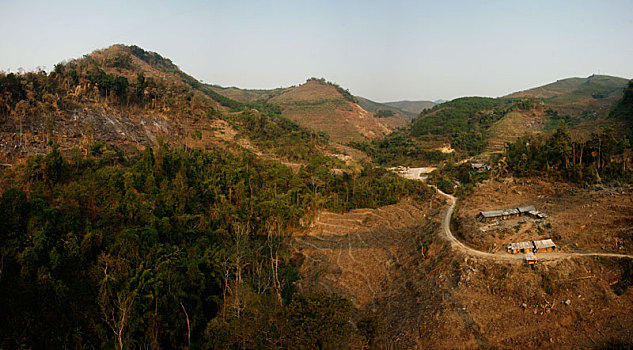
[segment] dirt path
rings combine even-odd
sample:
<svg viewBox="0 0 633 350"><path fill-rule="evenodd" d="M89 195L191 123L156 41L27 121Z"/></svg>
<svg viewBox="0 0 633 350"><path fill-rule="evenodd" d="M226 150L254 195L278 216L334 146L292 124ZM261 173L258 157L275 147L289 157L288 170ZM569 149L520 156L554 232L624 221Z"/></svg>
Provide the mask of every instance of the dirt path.
<svg viewBox="0 0 633 350"><path fill-rule="evenodd" d="M509 254L505 252L494 253L490 253L478 250L468 246L463 243L456 238L451 231L450 227L450 223L457 201L456 197L445 193L435 187L437 192L449 199L450 205L446 211L442 224L442 234L451 244L451 246L466 254L504 262L522 262L524 254ZM633 255L608 253L584 253L562 252L553 252L537 255L540 261L542 259L546 261L562 259L567 259L576 256L595 256L602 257L625 258L633 259Z"/></svg>

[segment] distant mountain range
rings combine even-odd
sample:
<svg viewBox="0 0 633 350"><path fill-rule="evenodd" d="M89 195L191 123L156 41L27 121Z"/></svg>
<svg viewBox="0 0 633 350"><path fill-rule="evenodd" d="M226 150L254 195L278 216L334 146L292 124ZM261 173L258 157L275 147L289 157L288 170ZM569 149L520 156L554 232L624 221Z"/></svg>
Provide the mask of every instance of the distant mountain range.
<svg viewBox="0 0 633 350"><path fill-rule="evenodd" d="M548 132L563 120L578 134L585 134L610 124L626 131L630 118L609 118L614 106L621 98L628 79L595 74L586 78L570 78L495 99L485 98L464 98L451 101L401 101L381 103L353 95L345 88L321 78L311 78L301 85L284 88L252 90L205 84L183 72L168 59L136 46L114 45L57 66L52 73L0 74L0 116L6 116L1 131L0 154L42 153L46 148L47 142L52 139L69 149L81 145L87 137L119 144L123 147L158 142L160 138L172 143L204 148L209 144L236 141L226 135L236 135L239 122L230 125L237 115L247 109L282 116L309 130L329 135L329 140L341 144L382 138L396 129L405 128L411 136L441 144L452 143L459 151L459 141L464 145L478 139L476 147L464 146L469 152L480 151L484 145L489 152L502 149L504 143L526 133ZM618 110L628 112L627 106L620 103ZM277 125L288 132L293 127Z"/></svg>

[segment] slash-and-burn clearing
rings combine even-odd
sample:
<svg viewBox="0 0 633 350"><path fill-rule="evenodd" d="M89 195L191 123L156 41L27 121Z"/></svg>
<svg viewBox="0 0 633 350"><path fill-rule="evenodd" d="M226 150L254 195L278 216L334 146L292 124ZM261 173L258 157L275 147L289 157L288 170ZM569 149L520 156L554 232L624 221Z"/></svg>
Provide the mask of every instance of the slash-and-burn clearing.
<svg viewBox="0 0 633 350"><path fill-rule="evenodd" d="M304 235L293 237L293 247L303 256L301 289L305 291L326 290L347 296L359 310L358 324L372 320L374 329L373 344L379 348L513 348L520 346L547 348L598 348L629 345L633 340L633 293L631 289L633 264L631 259L602 256L583 256L582 253L616 253L624 255L631 253L630 236L633 202L630 188L582 188L533 180L485 182L467 198L459 201L453 221L453 232L469 247L492 254L471 254L448 241L439 232L448 204L444 196L437 194L428 204L407 200L394 205L372 209L355 210L345 214L322 212L318 221ZM537 265L526 265L504 250L506 242L554 238L564 252L536 254L540 260ZM474 218L479 211L513 206L531 203L550 217L542 221L518 217L498 223L480 223Z"/></svg>

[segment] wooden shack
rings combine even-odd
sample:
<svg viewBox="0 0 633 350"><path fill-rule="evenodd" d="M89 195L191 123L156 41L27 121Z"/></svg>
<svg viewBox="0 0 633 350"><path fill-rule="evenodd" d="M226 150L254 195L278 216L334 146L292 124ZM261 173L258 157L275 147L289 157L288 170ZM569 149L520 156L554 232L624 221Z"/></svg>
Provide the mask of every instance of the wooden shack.
<svg viewBox="0 0 633 350"><path fill-rule="evenodd" d="M549 252L554 251L556 250L556 246L552 240L550 239L547 239L543 240L533 241L534 247L534 253L543 252Z"/></svg>
<svg viewBox="0 0 633 350"><path fill-rule="evenodd" d="M491 221L497 219L501 219L503 216L504 211L502 210L494 210L490 211L486 211L480 212L477 216L477 220L482 221Z"/></svg>
<svg viewBox="0 0 633 350"><path fill-rule="evenodd" d="M533 242L529 241L528 242L524 242L510 243L507 247L507 252L513 254L533 252L534 248Z"/></svg>
<svg viewBox="0 0 633 350"><path fill-rule="evenodd" d="M526 253L524 258L525 262L529 265L533 265L537 263L538 261L538 260L535 254L531 252L527 252L529 253Z"/></svg>
<svg viewBox="0 0 633 350"><path fill-rule="evenodd" d="M535 207L532 205L528 205L530 206L523 206L516 208L518 211L520 216L524 216L528 214L529 214L530 211L536 211Z"/></svg>
<svg viewBox="0 0 633 350"><path fill-rule="evenodd" d="M532 210L528 212L527 215L535 219L543 219L547 218L547 215L536 210Z"/></svg>

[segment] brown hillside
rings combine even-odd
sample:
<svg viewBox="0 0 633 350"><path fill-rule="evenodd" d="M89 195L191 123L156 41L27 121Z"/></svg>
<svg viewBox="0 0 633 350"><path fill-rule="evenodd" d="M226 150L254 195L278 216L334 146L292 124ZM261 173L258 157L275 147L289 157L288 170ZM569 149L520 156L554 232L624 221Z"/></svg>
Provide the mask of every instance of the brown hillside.
<svg viewBox="0 0 633 350"><path fill-rule="evenodd" d="M311 80L304 84L289 89L280 95L270 99L269 103L279 105L282 109L282 115L297 122L302 125L328 133L333 141L343 143L381 137L390 132L392 128L404 125L404 122L385 118L376 118L357 104L347 100L334 86Z"/></svg>
<svg viewBox="0 0 633 350"><path fill-rule="evenodd" d="M235 100L246 103L257 102L263 102L280 106L283 116L295 121L301 125L320 131L326 132L334 142L346 143L350 141L357 141L381 137L395 129L403 127L408 123L407 115L400 112L388 117L377 118L374 113L365 109L355 102L351 101L351 94L347 98L341 93L342 89L322 79L313 78L298 86L268 90L248 90L231 87L227 88L216 86L210 87L217 93Z"/></svg>
<svg viewBox="0 0 633 350"><path fill-rule="evenodd" d="M478 255L471 255L440 237L440 224L447 212L440 195L423 205L405 200L397 204L373 209L354 210L344 214L322 212L312 227L305 234L293 236L292 245L302 262L300 271L303 278L297 287L303 291L330 291L347 296L376 331L371 348L493 349L537 348L541 349L628 348L633 340L630 331L633 321L633 289L631 285L629 260L610 257L572 256L554 259L557 253L539 253L539 263L530 267L521 262L522 257L506 253L502 248L510 239L531 239L551 237L567 252L631 253L631 189L579 189L572 186L539 182L517 184L511 181L500 182L495 180L481 185L469 199L458 201L455 229L465 237L467 245L483 251ZM473 217L480 210L503 208L521 204L533 204L550 215L542 232L521 217L494 225L485 225L474 221ZM493 226L494 230L480 231L483 226ZM599 214L604 211L615 216L607 218Z"/></svg>
<svg viewBox="0 0 633 350"><path fill-rule="evenodd" d="M202 90L192 87L192 80L168 59L134 46L114 45L79 58L56 66L53 72L28 73L16 77L27 90L27 98L7 105L8 110L0 109L0 163L16 163L31 155L49 152L48 141L59 144L61 152L68 153L74 148L85 153L97 142L106 142L123 151L130 151L163 142L175 146L185 145L205 149L220 147L234 149L248 149L263 157L272 158L262 150L258 150L249 140L223 119L228 119L229 108L223 106ZM98 81L106 83L115 81L126 80L127 90L117 95L112 87L105 91ZM44 93L35 90L34 86L54 86ZM27 83L34 79L38 84ZM79 77L73 82L73 74ZM138 82L144 78L144 84Z"/></svg>

